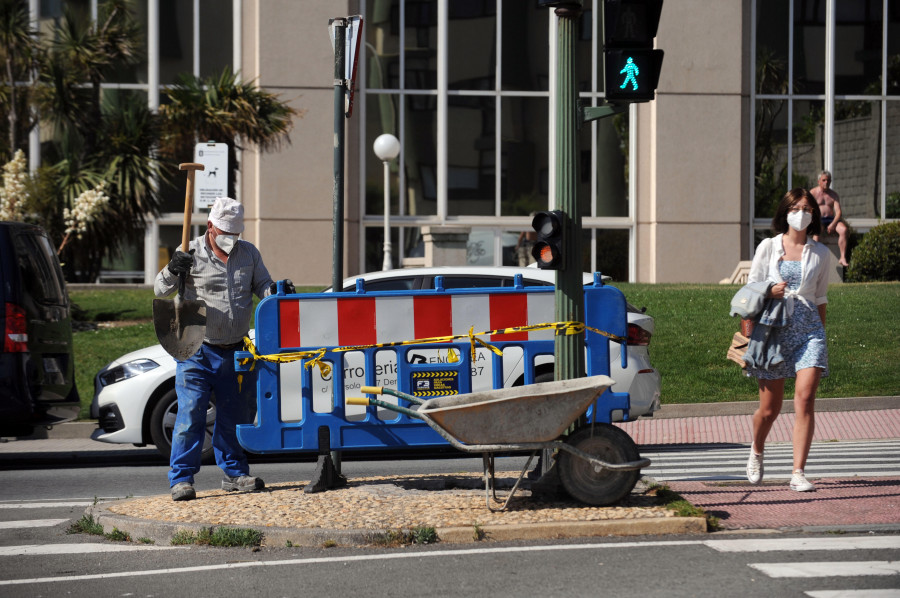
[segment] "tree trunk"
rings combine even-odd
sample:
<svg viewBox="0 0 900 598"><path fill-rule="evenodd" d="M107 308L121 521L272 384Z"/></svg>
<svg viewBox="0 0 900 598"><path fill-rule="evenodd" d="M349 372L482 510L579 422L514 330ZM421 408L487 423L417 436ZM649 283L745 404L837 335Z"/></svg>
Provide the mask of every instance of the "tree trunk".
<svg viewBox="0 0 900 598"><path fill-rule="evenodd" d="M6 67L7 75L10 85L10 111L8 115L9 127L9 156L12 157L15 153L17 148L16 143L17 123L18 119L17 114L15 77L13 71L13 52L11 48L6 48Z"/></svg>

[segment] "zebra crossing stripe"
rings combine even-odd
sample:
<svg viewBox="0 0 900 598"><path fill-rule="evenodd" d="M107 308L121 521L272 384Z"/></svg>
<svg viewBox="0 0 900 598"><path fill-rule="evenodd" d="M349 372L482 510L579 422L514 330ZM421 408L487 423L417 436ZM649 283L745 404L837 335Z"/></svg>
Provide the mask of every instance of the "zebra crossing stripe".
<svg viewBox="0 0 900 598"><path fill-rule="evenodd" d="M886 576L900 574L900 562L894 561L859 561L857 562L813 562L799 563L795 562L783 563L751 563L749 566L760 571L771 578L811 578L865 576Z"/></svg>
<svg viewBox="0 0 900 598"><path fill-rule="evenodd" d="M857 537L826 537L759 539L709 540L704 543L715 551L732 553L743 552L804 551L815 550L821 551L834 550L877 549L900 549L900 536L861 536Z"/></svg>
<svg viewBox="0 0 900 598"><path fill-rule="evenodd" d="M41 527L51 527L69 521L69 519L44 519L40 520L30 520L8 521L0 522L0 529L27 529Z"/></svg>
<svg viewBox="0 0 900 598"><path fill-rule="evenodd" d="M0 509L21 509L42 508L65 507L85 507L94 504L94 501L72 501L68 502L42 502L10 503L6 503L0 504Z"/></svg>
<svg viewBox="0 0 900 598"><path fill-rule="evenodd" d="M896 598L900 594L900 590L896 589L866 589L862 590L834 590L812 591L805 592L805 594L811 598Z"/></svg>
<svg viewBox="0 0 900 598"><path fill-rule="evenodd" d="M714 480L742 480L749 445L732 448L683 447L675 449L654 447L640 450L643 456L651 459L652 465L643 470L644 474L661 481ZM867 441L863 442L813 443L807 476L818 479L834 477L900 476L900 444L896 441ZM791 445L767 445L765 462L767 479L780 479L789 477L793 462Z"/></svg>
<svg viewBox="0 0 900 598"><path fill-rule="evenodd" d="M23 545L0 547L0 557L17 556L53 555L94 553L161 550L184 549L186 547L170 546L159 546L118 543L77 543L72 544Z"/></svg>

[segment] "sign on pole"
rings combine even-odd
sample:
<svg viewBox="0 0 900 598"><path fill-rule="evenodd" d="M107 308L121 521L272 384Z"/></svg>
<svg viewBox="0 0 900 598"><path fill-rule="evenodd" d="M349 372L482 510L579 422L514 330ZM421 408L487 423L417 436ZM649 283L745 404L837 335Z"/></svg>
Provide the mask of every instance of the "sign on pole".
<svg viewBox="0 0 900 598"><path fill-rule="evenodd" d="M359 53L362 37L363 18L360 14L343 18L343 23L346 27L345 38L345 62L344 77L347 86L345 92L345 115L348 119L352 114ZM335 40L334 19L329 19L329 34L334 52Z"/></svg>
<svg viewBox="0 0 900 598"><path fill-rule="evenodd" d="M197 172L195 182L195 205L197 209L207 209L213 204L216 197L226 197L228 192L228 147L226 143L216 143L211 141L196 144L194 152L194 162L203 164L206 169Z"/></svg>

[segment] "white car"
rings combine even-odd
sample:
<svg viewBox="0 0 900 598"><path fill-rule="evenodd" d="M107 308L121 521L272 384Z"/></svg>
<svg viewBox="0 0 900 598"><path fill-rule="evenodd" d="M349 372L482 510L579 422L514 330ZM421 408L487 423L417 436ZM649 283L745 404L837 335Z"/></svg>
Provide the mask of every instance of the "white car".
<svg viewBox="0 0 900 598"><path fill-rule="evenodd" d="M113 443L129 443L137 445L155 444L162 455L169 456L177 406L175 383L175 360L158 344L125 355L107 365L95 376L95 391L91 407L91 417L98 419L98 429L91 435L94 440ZM363 279L366 291L434 289L440 277L443 289L513 287L516 275L521 275L523 286L553 286L556 272L536 268L463 266L404 269L369 273L345 279L343 291L356 290L357 279ZM630 393L630 419L652 415L660 406L660 374L650 363L648 347L654 331L654 320L642 310L627 303L628 335L626 368L621 367L621 344L612 343L610 353L610 375L616 382L613 391ZM553 380L553 360L550 355L536 361L536 381ZM212 460L211 439L215 417L214 398L207 414L207 432L204 447L204 460ZM506 384L513 386L522 384L525 376L520 372L509 377ZM583 281L586 286L593 283L594 275L584 274ZM615 418L621 420L623 413L614 413Z"/></svg>

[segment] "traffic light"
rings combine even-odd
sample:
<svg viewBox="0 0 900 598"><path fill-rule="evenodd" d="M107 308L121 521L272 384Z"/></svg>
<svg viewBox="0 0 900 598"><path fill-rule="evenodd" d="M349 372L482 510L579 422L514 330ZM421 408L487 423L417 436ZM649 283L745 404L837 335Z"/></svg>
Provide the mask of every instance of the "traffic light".
<svg viewBox="0 0 900 598"><path fill-rule="evenodd" d="M656 35L662 7L662 0L604 0L604 62L606 99L611 102L644 102L654 100L664 55L662 50L653 49L653 41Z"/></svg>
<svg viewBox="0 0 900 598"><path fill-rule="evenodd" d="M532 254L536 261L539 269L562 270L563 262L563 253L562 248L565 213L559 210L538 212L533 218L532 227L537 233L537 239L532 249Z"/></svg>

